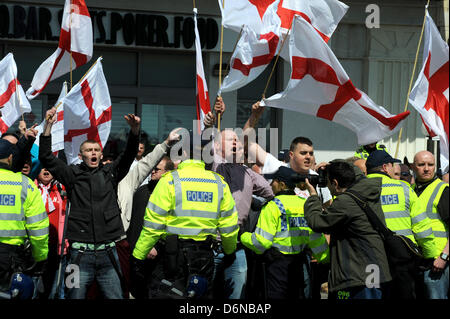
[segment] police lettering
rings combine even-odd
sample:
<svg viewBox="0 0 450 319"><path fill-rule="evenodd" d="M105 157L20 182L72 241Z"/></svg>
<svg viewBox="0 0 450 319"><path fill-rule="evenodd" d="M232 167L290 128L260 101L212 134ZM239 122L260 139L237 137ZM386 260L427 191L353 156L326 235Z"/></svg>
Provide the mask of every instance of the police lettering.
<svg viewBox="0 0 450 319"><path fill-rule="evenodd" d="M15 206L15 195L8 195L0 194L0 206Z"/></svg>
<svg viewBox="0 0 450 319"><path fill-rule="evenodd" d="M188 191L187 190L186 195L188 201L199 202L205 202L212 203L213 198L213 194L212 192L192 191Z"/></svg>
<svg viewBox="0 0 450 319"><path fill-rule="evenodd" d="M391 195L382 195L381 197L381 201L382 205L392 205L399 204L398 194L393 194Z"/></svg>
<svg viewBox="0 0 450 319"><path fill-rule="evenodd" d="M308 225L306 219L303 217L289 217L289 224L291 228L294 227L308 227Z"/></svg>

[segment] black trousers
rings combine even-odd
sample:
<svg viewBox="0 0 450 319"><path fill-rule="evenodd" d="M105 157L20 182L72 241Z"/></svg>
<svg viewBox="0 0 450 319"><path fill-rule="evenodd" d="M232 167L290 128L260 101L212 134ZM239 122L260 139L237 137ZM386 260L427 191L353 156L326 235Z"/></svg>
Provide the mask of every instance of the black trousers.
<svg viewBox="0 0 450 319"><path fill-rule="evenodd" d="M269 262L266 262L266 271L267 293L268 299L300 299L303 295L303 289L304 283L302 265L302 257L300 253L296 255L286 255L280 256Z"/></svg>
<svg viewBox="0 0 450 319"><path fill-rule="evenodd" d="M0 243L0 291L5 291L9 289L11 277L14 272L19 272L24 270L26 263L22 252L21 251L21 247L17 246Z"/></svg>
<svg viewBox="0 0 450 319"><path fill-rule="evenodd" d="M397 265L394 272L392 273L393 279L390 286L390 290L388 294L388 299L416 299L416 282L420 278L419 273L415 264L413 263L407 263L402 265Z"/></svg>

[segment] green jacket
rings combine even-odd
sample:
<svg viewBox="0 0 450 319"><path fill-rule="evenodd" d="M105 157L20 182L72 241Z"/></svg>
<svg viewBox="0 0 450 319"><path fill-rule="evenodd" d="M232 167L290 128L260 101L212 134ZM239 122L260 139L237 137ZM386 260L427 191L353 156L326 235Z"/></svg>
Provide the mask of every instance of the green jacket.
<svg viewBox="0 0 450 319"><path fill-rule="evenodd" d="M379 283L388 282L392 279L382 239L369 222L365 213L349 195L340 194L335 199L330 207L322 212L322 204L318 196L312 196L307 199L304 207L306 220L313 231L326 233L330 233L330 251L331 259L330 263L331 269L329 281L330 292L335 292L342 289L366 285L366 281L372 283L369 275L373 276L373 266L368 265L377 265L379 270ZM368 179L363 177L350 188L368 199L370 206L385 224L384 217L380 201L381 187L381 178Z"/></svg>

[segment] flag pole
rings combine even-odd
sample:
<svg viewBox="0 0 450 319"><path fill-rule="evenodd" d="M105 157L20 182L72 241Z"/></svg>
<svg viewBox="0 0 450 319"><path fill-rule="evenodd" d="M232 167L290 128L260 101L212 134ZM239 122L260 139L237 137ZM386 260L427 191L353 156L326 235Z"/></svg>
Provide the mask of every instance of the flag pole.
<svg viewBox="0 0 450 319"><path fill-rule="evenodd" d="M220 45L220 49L219 68L219 90L222 84L222 69L223 49L223 35L224 31L223 20L223 16L222 14L221 32ZM219 132L220 132L221 114L220 112L218 115L218 120L217 127ZM226 0L222 0L222 7L224 10L225 1ZM220 94L219 97L221 96Z"/></svg>
<svg viewBox="0 0 450 319"><path fill-rule="evenodd" d="M72 52L71 45L71 41L70 44L70 89L72 89L73 69ZM71 31L72 21L72 6L70 9L69 32L71 33L69 33L71 36L72 29Z"/></svg>
<svg viewBox="0 0 450 319"><path fill-rule="evenodd" d="M267 91L269 85L277 64L282 50L284 46L285 42L288 37L292 27L295 16L291 22L290 28L283 39L280 49L278 53L275 61L268 79L264 90L262 95L262 99L265 99L265 95Z"/></svg>
<svg viewBox="0 0 450 319"><path fill-rule="evenodd" d="M96 60L88 70L83 76L77 83L80 83L87 75L96 64L98 61L102 59L102 56L100 56L100 58Z"/></svg>
<svg viewBox="0 0 450 319"><path fill-rule="evenodd" d="M404 112L406 112L408 107L410 94L411 92L413 82L415 74L416 67L421 44L423 36L427 13L430 0L428 0L426 5L425 8L425 13L424 17L418 45L415 58L413 69L411 77L409 86L406 100L404 110ZM403 127L401 127L399 133L398 140L395 153L394 158L397 158L403 130Z"/></svg>

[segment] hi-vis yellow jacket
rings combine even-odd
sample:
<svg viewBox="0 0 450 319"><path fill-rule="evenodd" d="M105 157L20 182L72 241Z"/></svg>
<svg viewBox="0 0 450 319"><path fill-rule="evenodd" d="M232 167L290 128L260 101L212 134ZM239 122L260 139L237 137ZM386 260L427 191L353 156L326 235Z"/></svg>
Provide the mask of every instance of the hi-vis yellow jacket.
<svg viewBox="0 0 450 319"><path fill-rule="evenodd" d="M361 146L361 147L357 149L354 155L354 157L356 157L367 160L367 159L369 156L370 155L367 150L365 150L364 146ZM386 151L386 149L384 145L381 145L377 144L376 147L377 150L382 150Z"/></svg>
<svg viewBox="0 0 450 319"><path fill-rule="evenodd" d="M143 260L162 235L175 234L180 238L201 241L205 240L210 236L215 237L219 231L222 241L222 245L225 253L229 254L235 251L236 247L238 231L238 214L228 185L219 174L206 170L204 162L196 160L188 160L181 163L176 170L164 174L151 194L144 219L143 229L132 254L135 258Z"/></svg>
<svg viewBox="0 0 450 319"><path fill-rule="evenodd" d="M431 221L423 209L419 200L413 189L405 182L393 179L383 174L375 174L367 175L368 178L381 178L382 182L381 203L385 218L387 228L400 235L404 235L419 245L425 258L434 258L440 254L436 251L435 238L433 234Z"/></svg>
<svg viewBox="0 0 450 319"><path fill-rule="evenodd" d="M254 233L246 232L241 235L241 243L258 254L262 254L267 250L272 247L287 255L300 253L308 246L319 263L329 261L329 250L325 235L313 232L309 227L304 216L304 207L305 199L295 195L278 195L263 208L259 217L255 232Z"/></svg>
<svg viewBox="0 0 450 319"><path fill-rule="evenodd" d="M442 194L445 188L450 186L438 178L429 185L426 188L419 196L419 201L422 205L422 209L428 216L431 221L431 227L435 237L436 253L434 257L438 257L443 250L448 240L449 235L449 231L446 225L442 221L438 212L437 208Z"/></svg>
<svg viewBox="0 0 450 319"><path fill-rule="evenodd" d="M32 248L32 254L36 262L47 260L48 252L49 220L41 195L35 184L27 177L19 172L15 173L5 168L0 167L0 242L6 244L19 246L23 244L28 237Z"/></svg>

